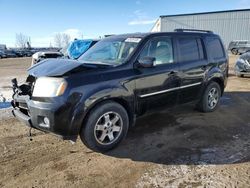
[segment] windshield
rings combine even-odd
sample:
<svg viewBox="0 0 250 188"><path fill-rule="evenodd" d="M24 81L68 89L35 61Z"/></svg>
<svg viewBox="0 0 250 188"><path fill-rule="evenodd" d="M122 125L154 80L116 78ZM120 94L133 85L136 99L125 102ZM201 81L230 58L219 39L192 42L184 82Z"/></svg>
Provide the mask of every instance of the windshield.
<svg viewBox="0 0 250 188"><path fill-rule="evenodd" d="M87 63L97 64L99 63L103 63L107 64L116 65L124 63L129 56L134 50L137 46L141 39L139 38L107 38L99 42L91 48L78 59L79 61L83 61Z"/></svg>

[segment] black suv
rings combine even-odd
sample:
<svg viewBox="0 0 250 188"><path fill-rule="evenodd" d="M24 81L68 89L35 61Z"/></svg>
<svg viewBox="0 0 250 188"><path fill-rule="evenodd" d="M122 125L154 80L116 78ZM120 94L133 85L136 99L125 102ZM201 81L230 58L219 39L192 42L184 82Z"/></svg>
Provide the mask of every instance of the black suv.
<svg viewBox="0 0 250 188"><path fill-rule="evenodd" d="M174 32L118 35L109 37L102 40L76 60L62 59L49 59L35 65L28 70L29 75L25 84L18 86L15 78L12 81L14 92L12 104L14 108L13 113L15 117L24 122L30 127L59 135L64 139L76 141L78 134L85 145L94 150L105 151L117 146L126 135L129 128L135 124L136 117L159 108L172 107L180 104L192 102L203 112L211 112L216 109L227 82L228 72L228 58L219 36L207 31L193 30L179 30Z"/></svg>

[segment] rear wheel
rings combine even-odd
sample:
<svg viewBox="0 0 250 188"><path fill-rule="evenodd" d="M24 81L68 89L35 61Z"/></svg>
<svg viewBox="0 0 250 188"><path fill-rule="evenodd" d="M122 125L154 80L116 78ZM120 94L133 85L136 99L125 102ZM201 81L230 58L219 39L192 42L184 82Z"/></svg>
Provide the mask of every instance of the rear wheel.
<svg viewBox="0 0 250 188"><path fill-rule="evenodd" d="M218 83L216 82L211 82L207 87L200 101L197 106L198 110L202 111L203 112L212 112L216 110L218 106L221 95L221 89Z"/></svg>
<svg viewBox="0 0 250 188"><path fill-rule="evenodd" d="M126 111L119 103L111 102L105 102L98 105L91 110L87 118L86 123L82 129L80 135L82 142L88 147L93 150L98 151L106 151L111 149L117 146L125 137L127 133L129 125L129 120L128 115Z"/></svg>

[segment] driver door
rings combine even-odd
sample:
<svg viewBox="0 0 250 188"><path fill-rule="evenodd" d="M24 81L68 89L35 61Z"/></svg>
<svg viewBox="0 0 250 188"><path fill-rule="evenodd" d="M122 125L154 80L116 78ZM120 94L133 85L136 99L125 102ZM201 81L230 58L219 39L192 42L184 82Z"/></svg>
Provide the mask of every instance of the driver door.
<svg viewBox="0 0 250 188"><path fill-rule="evenodd" d="M153 67L147 68L142 67L141 68L139 64L137 79L136 80L136 95L138 103L138 107L139 111L144 112L148 110L152 110L158 108L162 108L174 106L176 104L178 97L178 91L181 81L179 74L179 67L175 60L175 52L172 38L163 36L164 37L155 37L148 41L141 52L138 59L139 60L145 57L151 57L155 58Z"/></svg>

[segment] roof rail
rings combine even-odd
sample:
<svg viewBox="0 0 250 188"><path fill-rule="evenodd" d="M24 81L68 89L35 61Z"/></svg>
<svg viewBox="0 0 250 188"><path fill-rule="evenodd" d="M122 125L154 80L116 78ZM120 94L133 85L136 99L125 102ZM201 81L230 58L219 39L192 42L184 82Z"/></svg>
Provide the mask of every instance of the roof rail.
<svg viewBox="0 0 250 188"><path fill-rule="evenodd" d="M212 31L206 30L192 29L183 29L179 28L181 29L176 29L173 31L178 32L185 32L183 31L192 32L192 31L199 32L210 33L214 33Z"/></svg>

